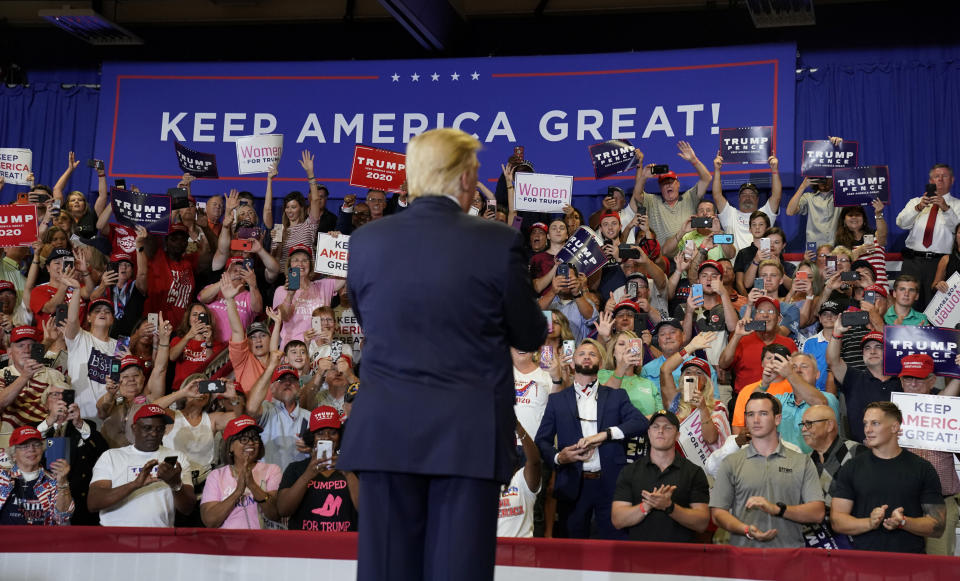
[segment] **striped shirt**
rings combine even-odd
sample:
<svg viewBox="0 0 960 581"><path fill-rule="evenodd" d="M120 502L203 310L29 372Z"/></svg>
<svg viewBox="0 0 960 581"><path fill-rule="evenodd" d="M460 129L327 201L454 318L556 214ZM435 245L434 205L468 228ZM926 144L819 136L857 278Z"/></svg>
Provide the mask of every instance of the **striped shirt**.
<svg viewBox="0 0 960 581"><path fill-rule="evenodd" d="M284 272L286 267L286 262L290 248L299 244L303 244L313 249L316 243L318 224L313 218L308 215L304 221L296 225L283 228L283 236L271 241L271 252L275 254L277 248L282 245L281 253L278 259Z"/></svg>
<svg viewBox="0 0 960 581"><path fill-rule="evenodd" d="M3 411L2 420L15 426L36 426L47 417L48 412L41 402L41 396L49 384L69 387L69 383L60 372L49 367L45 367L34 375L29 381L28 385L23 388L12 403ZM12 365L0 370L0 378L12 378L8 385L20 376L20 372Z"/></svg>

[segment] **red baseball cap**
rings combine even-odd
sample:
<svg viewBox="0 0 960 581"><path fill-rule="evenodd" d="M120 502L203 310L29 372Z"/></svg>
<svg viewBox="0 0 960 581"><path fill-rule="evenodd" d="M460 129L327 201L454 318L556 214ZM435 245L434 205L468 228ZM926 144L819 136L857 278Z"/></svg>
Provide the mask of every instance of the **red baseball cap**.
<svg viewBox="0 0 960 581"><path fill-rule="evenodd" d="M864 289L867 291L874 291L878 294L884 296L882 297L888 298L889 296L887 288L885 286L877 284L868 286Z"/></svg>
<svg viewBox="0 0 960 581"><path fill-rule="evenodd" d="M263 431L262 427L258 425L257 421L247 415L241 415L229 421L223 431L222 439L226 440L248 429L254 428L259 432Z"/></svg>
<svg viewBox="0 0 960 581"><path fill-rule="evenodd" d="M882 332L873 331L864 336L861 340L861 345L865 344L868 341L876 341L883 344L884 340L884 336Z"/></svg>
<svg viewBox="0 0 960 581"><path fill-rule="evenodd" d="M615 314L622 309L630 309L637 313L640 311L638 304L633 300L626 298L617 303L614 307L613 312Z"/></svg>
<svg viewBox="0 0 960 581"><path fill-rule="evenodd" d="M161 417L167 425L175 422L170 416L165 409L155 404L148 404L141 407L136 413L133 419L133 424L142 419L156 417Z"/></svg>
<svg viewBox="0 0 960 581"><path fill-rule="evenodd" d="M600 222L607 218L615 218L620 224L620 217L618 212L607 210L600 215Z"/></svg>
<svg viewBox="0 0 960 581"><path fill-rule="evenodd" d="M7 280L0 280L0 292L8 291L16 293L16 289L13 283Z"/></svg>
<svg viewBox="0 0 960 581"><path fill-rule="evenodd" d="M187 227L181 223L177 223L170 226L169 233L171 234L175 232L179 232L188 233Z"/></svg>
<svg viewBox="0 0 960 581"><path fill-rule="evenodd" d="M541 222L536 222L531 226L531 230L535 229L539 229L545 232L545 233L549 233L549 229L547 225Z"/></svg>
<svg viewBox="0 0 960 581"><path fill-rule="evenodd" d="M94 308L101 305L106 306L109 310L112 315L113 313L113 304L111 300L102 296L91 301L88 305L87 309L87 313L92 312Z"/></svg>
<svg viewBox="0 0 960 581"><path fill-rule="evenodd" d="M278 366L275 370L272 375L271 382L276 382L281 378L286 375L293 375L294 378L299 379L299 375L296 369L291 366L286 364L283 364Z"/></svg>
<svg viewBox="0 0 960 581"><path fill-rule="evenodd" d="M42 440L43 438L41 433L35 428L28 426L22 426L14 429L8 443L12 446L20 445L32 440Z"/></svg>
<svg viewBox="0 0 960 581"><path fill-rule="evenodd" d="M245 260L245 258L241 256L233 256L228 259L224 269L229 269L233 265L238 263L242 264Z"/></svg>
<svg viewBox="0 0 960 581"><path fill-rule="evenodd" d="M131 355L126 355L121 359L120 368L121 372L130 367L138 366L141 370L145 370L145 366L143 360L137 356Z"/></svg>
<svg viewBox="0 0 960 581"><path fill-rule="evenodd" d="M694 357L682 363L681 369L685 368L689 366L693 366L698 368L702 371L708 376L712 376L712 372L710 364L705 360L699 357Z"/></svg>
<svg viewBox="0 0 960 581"><path fill-rule="evenodd" d="M901 377L909 377L925 379L933 373L934 369L934 363L931 356L923 353L919 353L906 356L902 358L902 369L899 375Z"/></svg>
<svg viewBox="0 0 960 581"><path fill-rule="evenodd" d="M111 254L110 259L111 262L119 262L124 261L128 262L133 266L137 266L133 255L129 253L121 252L118 251Z"/></svg>
<svg viewBox="0 0 960 581"><path fill-rule="evenodd" d="M42 341L42 333L35 327L25 325L16 327L11 332L11 344L25 339L32 339L37 342Z"/></svg>
<svg viewBox="0 0 960 581"><path fill-rule="evenodd" d="M705 268L709 267L713 268L717 270L721 276L724 274L724 269L722 265L718 261L712 260L705 260L699 265L698 270L698 274Z"/></svg>
<svg viewBox="0 0 960 581"><path fill-rule="evenodd" d="M669 171L658 175L658 182L666 181L672 179L676 180L678 178L677 174L673 171Z"/></svg>
<svg viewBox="0 0 960 581"><path fill-rule="evenodd" d="M767 296L762 296L757 299L755 303L755 307L758 307L761 302L768 302L772 304L776 308L778 313L780 312L780 304L778 300Z"/></svg>
<svg viewBox="0 0 960 581"><path fill-rule="evenodd" d="M305 244L296 244L289 249L288 256L292 256L295 252L303 252L307 254L313 260L313 251L311 247Z"/></svg>
<svg viewBox="0 0 960 581"><path fill-rule="evenodd" d="M309 429L312 432L324 428L332 428L337 429L341 428L342 424L339 413L336 409L330 406L319 406L312 411L310 416Z"/></svg>

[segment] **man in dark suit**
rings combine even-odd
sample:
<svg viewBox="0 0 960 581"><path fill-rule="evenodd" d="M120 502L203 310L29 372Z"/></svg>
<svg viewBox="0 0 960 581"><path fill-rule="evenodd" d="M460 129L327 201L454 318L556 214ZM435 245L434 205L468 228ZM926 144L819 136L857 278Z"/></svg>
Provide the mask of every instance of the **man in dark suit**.
<svg viewBox="0 0 960 581"><path fill-rule="evenodd" d="M366 334L360 378L363 388L354 401L337 468L358 472L360 482L358 580L451 579L493 579L500 485L511 480L516 453L513 377L510 345L527 352L538 348L546 338L546 322L535 301L520 234L506 225L466 214L476 191L479 141L458 130L440 129L421 134L408 144L406 173L411 205L405 212L366 224L351 237L348 285L351 303Z"/></svg>
<svg viewBox="0 0 960 581"><path fill-rule="evenodd" d="M575 350L573 386L550 396L535 439L545 462L549 463L556 472L554 491L558 501L558 536L569 538L588 538L590 531L591 519L595 517L597 530L602 539L626 539L625 532L616 530L611 521L611 506L618 476L626 461L625 440L647 431L648 420L631 404L625 391L598 385L597 374L604 356L603 349L595 340L587 339ZM554 448L554 436L558 444Z"/></svg>

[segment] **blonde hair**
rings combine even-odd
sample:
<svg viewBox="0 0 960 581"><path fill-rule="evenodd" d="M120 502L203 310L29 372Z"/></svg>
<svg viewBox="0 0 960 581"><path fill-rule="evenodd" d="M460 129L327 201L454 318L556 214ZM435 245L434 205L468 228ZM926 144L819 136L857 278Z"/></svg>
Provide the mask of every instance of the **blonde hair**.
<svg viewBox="0 0 960 581"><path fill-rule="evenodd" d="M615 358L615 350L616 344L622 336L630 339L634 339L638 338L634 332L629 330L625 330L618 333L612 334L611 338L606 345L606 353L602 363L602 369L614 370L616 366Z"/></svg>
<svg viewBox="0 0 960 581"><path fill-rule="evenodd" d="M599 357L602 363L607 357L607 350L600 342L595 339L589 338L585 338L580 345L589 344L593 345L598 351Z"/></svg>
<svg viewBox="0 0 960 581"><path fill-rule="evenodd" d="M461 193L460 179L463 173L480 167L475 154L482 147L478 140L460 130L449 128L440 128L423 133L413 138L408 144L406 154L406 176L410 199L425 196L457 195Z"/></svg>
<svg viewBox="0 0 960 581"><path fill-rule="evenodd" d="M695 375L699 378L702 378L704 384L701 392L701 396L706 406L712 414L715 405L714 392L714 388L710 376ZM682 388L678 388L679 398L677 417L681 422L694 411L698 409L688 402L683 400L682 392ZM681 371L681 378L683 377Z"/></svg>

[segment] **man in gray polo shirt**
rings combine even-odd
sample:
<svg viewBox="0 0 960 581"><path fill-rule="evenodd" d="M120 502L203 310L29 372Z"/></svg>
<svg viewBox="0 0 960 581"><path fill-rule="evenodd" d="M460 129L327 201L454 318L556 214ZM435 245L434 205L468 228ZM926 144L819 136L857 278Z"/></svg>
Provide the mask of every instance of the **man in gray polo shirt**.
<svg viewBox="0 0 960 581"><path fill-rule="evenodd" d="M813 178L805 177L796 191L789 201L786 210L787 216L794 216L800 214L807 215L806 232L806 243L816 242L817 247L827 244L832 246L836 235L836 226L840 209L835 207L833 195L832 178ZM842 138L836 137L827 138L837 147L842 143ZM806 190L812 187L811 191Z"/></svg>
<svg viewBox="0 0 960 581"><path fill-rule="evenodd" d="M635 213L639 204L645 206L649 219L649 226L656 236L661 245L671 236L680 231L687 219L696 214L698 203L706 192L707 187L711 180L711 173L697 157L691 145L684 141L678 141L678 155L692 165L698 176L698 182L691 188L681 194L677 173L673 171L657 175L661 195L645 193L644 186L647 179L653 177L652 170L654 164L643 165L643 153L638 149L634 151L638 161L638 166L633 193L628 206ZM620 220L625 220L623 211ZM627 221L633 218L631 214Z"/></svg>
<svg viewBox="0 0 960 581"><path fill-rule="evenodd" d="M767 392L754 392L746 404L745 423L752 436L751 443L725 459L719 469L711 494L710 505L713 518L717 525L731 533L730 544L736 546L783 548L805 546L802 524L822 522L825 514L824 498L816 469L810 457L786 448L781 443L777 429L781 419L780 402Z"/></svg>

